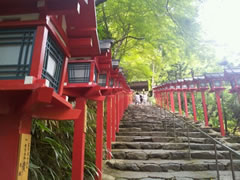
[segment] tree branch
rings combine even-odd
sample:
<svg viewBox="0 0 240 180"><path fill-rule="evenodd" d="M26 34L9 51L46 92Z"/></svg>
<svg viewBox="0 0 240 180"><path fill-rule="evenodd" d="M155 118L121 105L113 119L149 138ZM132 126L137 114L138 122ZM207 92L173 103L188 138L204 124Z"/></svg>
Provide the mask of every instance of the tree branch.
<svg viewBox="0 0 240 180"><path fill-rule="evenodd" d="M124 41L126 39L131 38L129 39L139 40L143 40L146 38L142 37L141 37L127 36L129 35L125 36L120 39L115 41L113 45L114 47L114 45L119 43L120 42Z"/></svg>
<svg viewBox="0 0 240 180"><path fill-rule="evenodd" d="M176 20L174 18L170 12L169 9L169 1L171 0L167 0L166 3L165 7L167 14L174 23L174 25L175 23L177 27L181 30L181 34L184 35L185 34L183 30Z"/></svg>
<svg viewBox="0 0 240 180"><path fill-rule="evenodd" d="M103 16L103 20L106 32L107 38L107 39L111 39L111 37L112 39L111 34L109 30L107 19L104 6L103 4L102 8Z"/></svg>

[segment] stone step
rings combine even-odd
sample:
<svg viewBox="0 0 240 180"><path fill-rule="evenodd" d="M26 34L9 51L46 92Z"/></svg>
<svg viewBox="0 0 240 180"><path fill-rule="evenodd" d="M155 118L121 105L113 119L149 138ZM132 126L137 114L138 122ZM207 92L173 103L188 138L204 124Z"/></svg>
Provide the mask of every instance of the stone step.
<svg viewBox="0 0 240 180"><path fill-rule="evenodd" d="M162 131L164 132L148 131L144 131L138 132L131 131L127 132L121 132L117 133L117 135L122 136L158 136L165 137L163 136L167 137L166 136L170 137L174 137L174 132L172 131L166 132ZM189 137L194 137L199 138L204 137L202 138L206 137L205 135L200 132L190 132L188 133ZM187 132L183 132L183 131L181 132L177 131L176 134L178 137L183 136L183 137L187 137ZM209 133L210 136L214 138L217 137L221 138L221 135L217 133Z"/></svg>
<svg viewBox="0 0 240 180"><path fill-rule="evenodd" d="M112 148L115 149L156 149L173 150L181 150L188 149L188 143L167 143L149 142L113 142L112 144ZM203 144L191 143L190 146L192 150L212 150L214 149L214 145L212 144ZM231 144L231 148L235 150L240 150L240 144L234 143L236 144ZM217 149L220 150L224 150L223 146L217 145Z"/></svg>
<svg viewBox="0 0 240 180"><path fill-rule="evenodd" d="M157 131L161 132L164 131L165 133L166 129L164 128L150 128L142 127L144 128L134 127L129 127L131 128L126 127L124 128L119 128L119 132L135 132L150 131L155 131L153 132ZM187 132L187 129L181 128L176 128L176 132ZM202 128L201 130L207 133L211 132L211 129L209 128ZM189 132L199 132L195 129L189 129ZM174 129L172 128L168 128L167 131L173 132Z"/></svg>
<svg viewBox="0 0 240 180"><path fill-rule="evenodd" d="M159 120L141 119L143 120L136 120L138 121L134 120L122 120L120 121L120 125L136 124L152 124L150 123L157 124L163 124L163 122Z"/></svg>
<svg viewBox="0 0 240 180"><path fill-rule="evenodd" d="M106 180L212 180L217 179L217 173L215 170L211 171L179 171L173 172L175 171L169 172L160 172L162 173L156 172L145 172L127 171L123 171L104 167L103 172L104 174L103 179ZM220 171L220 180L231 180L232 178L232 172L230 171ZM235 171L236 180L240 180L240 171Z"/></svg>
<svg viewBox="0 0 240 180"><path fill-rule="evenodd" d="M112 159L114 160L109 160L105 162L110 168L121 170L132 171L156 172L160 172L181 171L202 171L215 170L217 169L216 162L215 160L204 160L206 159L200 160L173 160L151 159L147 161L139 160L124 160ZM219 160L218 162L218 166L219 170L231 170L231 165L229 160ZM233 161L234 170L236 171L240 171L240 160L237 160Z"/></svg>
<svg viewBox="0 0 240 180"><path fill-rule="evenodd" d="M167 159L175 160L178 159L189 159L189 154L188 150L155 150L157 149L152 150L144 149L145 150L131 149L113 149L112 152L114 159L118 159L147 160L152 158ZM191 150L191 158L194 159L215 159L215 153L214 151L204 150ZM229 159L229 152L227 151L220 151L219 149L218 154L218 158L221 159Z"/></svg>
<svg viewBox="0 0 240 180"><path fill-rule="evenodd" d="M177 143L188 142L188 138L186 137L175 137L177 138L172 137L168 137L150 136L116 136L116 141L125 142L173 142ZM191 143L197 143L204 144L204 143L208 144L212 144L212 141L208 138L198 138L190 137L189 139ZM229 138L216 138L217 140L224 141L228 139Z"/></svg>
<svg viewBox="0 0 240 180"><path fill-rule="evenodd" d="M126 123L124 124L120 124L119 126L120 128L133 127L140 127L138 128L147 127L154 128L158 127L159 128L163 128L164 126L160 123L157 124L157 123L152 124L154 123Z"/></svg>

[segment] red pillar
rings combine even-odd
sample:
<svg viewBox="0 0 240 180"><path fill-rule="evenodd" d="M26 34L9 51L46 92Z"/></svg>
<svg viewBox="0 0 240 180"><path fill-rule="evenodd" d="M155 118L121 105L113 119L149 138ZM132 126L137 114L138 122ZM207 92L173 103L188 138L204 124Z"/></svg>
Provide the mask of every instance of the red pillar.
<svg viewBox="0 0 240 180"><path fill-rule="evenodd" d="M116 94L116 103L115 101L116 107L116 132L119 132L119 118L120 120L119 115L119 94Z"/></svg>
<svg viewBox="0 0 240 180"><path fill-rule="evenodd" d="M162 107L165 108L165 93L162 93Z"/></svg>
<svg viewBox="0 0 240 180"><path fill-rule="evenodd" d="M124 111L124 95L125 94L121 93L120 104L120 110L121 114L120 112L120 117L119 121L122 119Z"/></svg>
<svg viewBox="0 0 240 180"><path fill-rule="evenodd" d="M188 108L187 95L185 90L183 93L185 106L185 116L188 117Z"/></svg>
<svg viewBox="0 0 240 180"><path fill-rule="evenodd" d="M170 92L171 104L171 111L174 112L175 112L175 108L174 99L174 92L172 91Z"/></svg>
<svg viewBox="0 0 240 180"><path fill-rule="evenodd" d="M166 92L166 96L167 100L166 98L167 102L167 110L169 110L169 99L168 92Z"/></svg>
<svg viewBox="0 0 240 180"><path fill-rule="evenodd" d="M197 118L196 109L195 100L194 91L191 91L192 103L193 114L194 118L194 122L197 122Z"/></svg>
<svg viewBox="0 0 240 180"><path fill-rule="evenodd" d="M208 126L208 117L207 108L206 104L205 95L204 91L201 91L202 100L202 104L204 113L205 122L205 126Z"/></svg>
<svg viewBox="0 0 240 180"><path fill-rule="evenodd" d="M182 93L178 92L178 102L179 110L179 114L182 115L182 111L181 102L181 94Z"/></svg>
<svg viewBox="0 0 240 180"><path fill-rule="evenodd" d="M112 98L111 96L107 96L107 159L110 160L111 158L111 150L112 134Z"/></svg>
<svg viewBox="0 0 240 180"><path fill-rule="evenodd" d="M115 94L112 98L112 141L115 142L116 132L116 96Z"/></svg>
<svg viewBox="0 0 240 180"><path fill-rule="evenodd" d="M217 105L218 111L219 120L221 135L224 136L225 136L225 132L223 120L222 110L220 96L220 91L216 91L215 93Z"/></svg>
<svg viewBox="0 0 240 180"><path fill-rule="evenodd" d="M74 122L74 131L73 146L72 165L72 180L83 180L84 176L84 166L85 146L85 139L87 120L86 121L87 116L87 112L86 99L84 98L77 98L76 101L76 107L77 109L81 109L82 111L79 117L79 119L76 119Z"/></svg>
<svg viewBox="0 0 240 180"><path fill-rule="evenodd" d="M167 109L167 93L165 92L163 93L164 99L164 108Z"/></svg>
<svg viewBox="0 0 240 180"><path fill-rule="evenodd" d="M157 101L159 106L161 107L161 93L159 92L158 91L157 96L158 101Z"/></svg>
<svg viewBox="0 0 240 180"><path fill-rule="evenodd" d="M1 179L5 180L16 180L18 175L17 172L17 168L18 164L20 140L22 134L25 134L30 135L32 116L31 118L31 114L21 114L14 112L16 113L12 113L3 115L0 114L0 128L1 126L0 139L1 144L0 153L0 173ZM26 164L27 167L29 164L29 159L27 156ZM31 148L30 147L31 143L29 146L29 150ZM28 166L26 170L27 172L28 170ZM18 107L17 105L16 108ZM30 153L29 156L30 158Z"/></svg>
<svg viewBox="0 0 240 180"><path fill-rule="evenodd" d="M154 93L154 97L157 105L159 104L158 99L158 93L156 93L158 92Z"/></svg>
<svg viewBox="0 0 240 180"><path fill-rule="evenodd" d="M99 100L98 102L97 100L97 117L96 134L96 166L98 173L98 177L95 178L98 180L102 180L102 167L103 151L102 153L103 147L103 124L104 106L104 102L103 100Z"/></svg>

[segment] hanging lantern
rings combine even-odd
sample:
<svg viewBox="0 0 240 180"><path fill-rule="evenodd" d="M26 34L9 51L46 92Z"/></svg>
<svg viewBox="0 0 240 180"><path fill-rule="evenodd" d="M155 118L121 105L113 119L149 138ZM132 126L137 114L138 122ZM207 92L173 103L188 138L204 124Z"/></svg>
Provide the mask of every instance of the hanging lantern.
<svg viewBox="0 0 240 180"><path fill-rule="evenodd" d="M37 31L38 27L34 28L30 28L0 29L0 51L1 55L0 60L0 80L19 80L23 79L25 84L33 84L34 79L41 77L46 80L45 86L53 88L58 93L62 84L62 77L64 70L64 64L66 55L64 50L60 47L59 43L54 36L46 31L47 36L44 36L45 40L46 41L42 41L42 44L35 44L35 39L38 32L38 36L42 36L41 32ZM41 61L39 56L39 60L33 59L34 54L34 50L36 46L40 47L41 46L46 48L40 51L44 54L44 59L42 64L38 62Z"/></svg>
<svg viewBox="0 0 240 180"><path fill-rule="evenodd" d="M99 74L99 78L98 85L102 86L103 87L107 86L107 74Z"/></svg>
<svg viewBox="0 0 240 180"><path fill-rule="evenodd" d="M195 84L196 83L198 90L207 90L208 89L208 85L207 81L206 81L204 76L195 76L194 79Z"/></svg>
<svg viewBox="0 0 240 180"><path fill-rule="evenodd" d="M184 82L186 85L189 91L190 90L195 90L196 89L196 85L193 80L193 78L184 78Z"/></svg>
<svg viewBox="0 0 240 180"><path fill-rule="evenodd" d="M0 79L2 80L15 79L24 79L25 77L30 75L31 66L34 43L36 29L30 28L26 29L4 29L0 30L0 55L1 53L0 60Z"/></svg>
<svg viewBox="0 0 240 180"><path fill-rule="evenodd" d="M112 68L115 69L119 67L120 60L118 59L112 59Z"/></svg>
<svg viewBox="0 0 240 180"><path fill-rule="evenodd" d="M114 79L112 78L110 78L110 87L113 87L114 85Z"/></svg>
<svg viewBox="0 0 240 180"><path fill-rule="evenodd" d="M222 73L206 73L205 75L205 79L209 81L211 89L211 90L218 89L222 89L223 87L224 74Z"/></svg>
<svg viewBox="0 0 240 180"><path fill-rule="evenodd" d="M68 64L68 82L69 84L73 83L84 84L88 84L90 85L98 82L98 70L96 66L96 62L93 60L70 60Z"/></svg>
<svg viewBox="0 0 240 180"><path fill-rule="evenodd" d="M182 89L182 85L184 81L183 79L179 79L177 80L176 81L176 89L179 91L183 90Z"/></svg>

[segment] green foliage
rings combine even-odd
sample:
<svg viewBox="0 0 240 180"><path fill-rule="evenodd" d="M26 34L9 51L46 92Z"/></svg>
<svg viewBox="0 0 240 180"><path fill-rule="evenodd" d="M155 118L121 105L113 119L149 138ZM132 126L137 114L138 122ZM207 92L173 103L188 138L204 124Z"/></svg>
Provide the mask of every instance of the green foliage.
<svg viewBox="0 0 240 180"><path fill-rule="evenodd" d="M188 74L192 68L191 65L197 63L201 66L196 66L196 69L204 69L211 64L209 60L214 58L212 51L201 42L201 38L199 34L200 27L196 19L198 11L199 2L192 0L137 0L133 1L127 0L120 0L116 1L112 0L108 0L97 8L98 16L98 28L100 39L114 39L115 41L112 52L114 58L121 58L121 64L126 72L128 81L143 80L151 80L152 78L158 83L172 79L172 77L167 73L174 70L173 67L178 64L187 64L189 69L184 73Z"/></svg>
<svg viewBox="0 0 240 180"><path fill-rule="evenodd" d="M59 122L55 121L40 120L34 119L32 126L32 140L31 149L30 168L29 179L44 180L71 180L72 156L72 147L73 137L74 121L63 121ZM95 155L96 133L96 102L88 102L88 112L87 116L88 122L87 127L85 150L85 179L93 179L97 174L95 163Z"/></svg>
<svg viewBox="0 0 240 180"><path fill-rule="evenodd" d="M71 179L71 155L73 132L73 122L69 121L58 123L60 122L41 120L33 120L32 133L31 158L29 179L36 179L45 180L52 179L56 180L65 179Z"/></svg>

